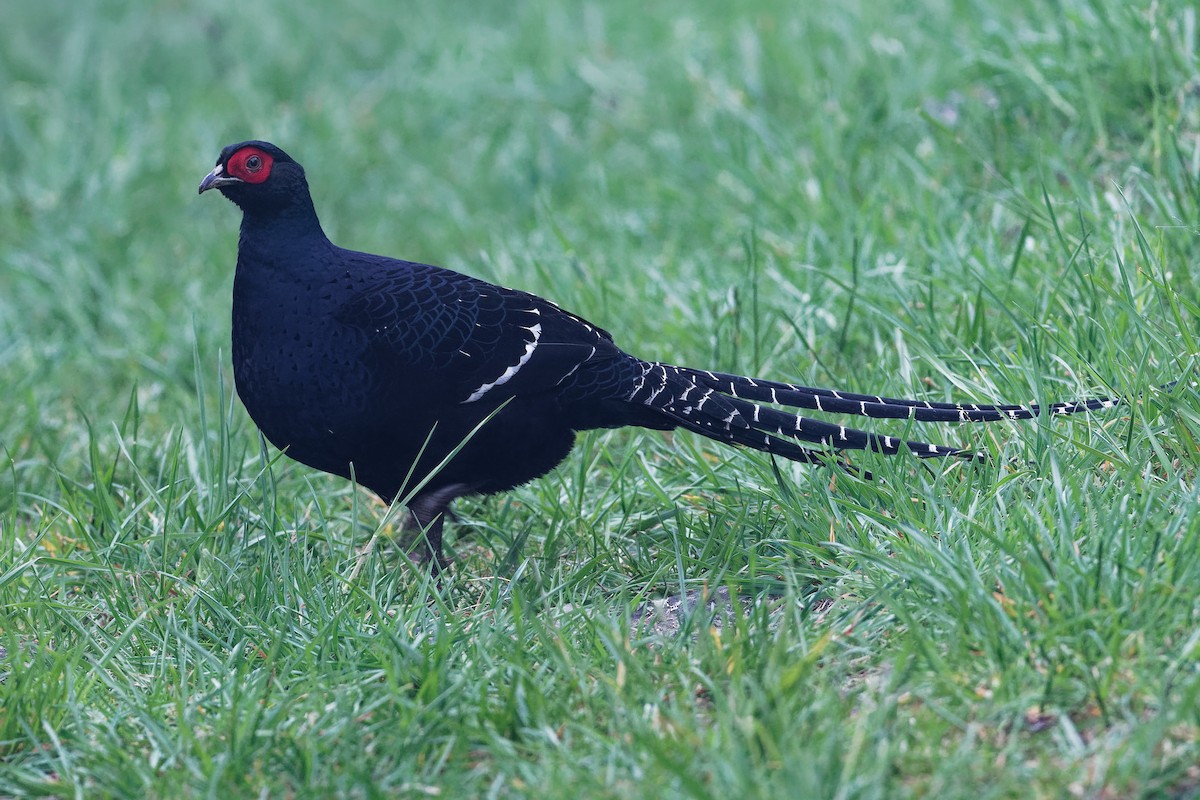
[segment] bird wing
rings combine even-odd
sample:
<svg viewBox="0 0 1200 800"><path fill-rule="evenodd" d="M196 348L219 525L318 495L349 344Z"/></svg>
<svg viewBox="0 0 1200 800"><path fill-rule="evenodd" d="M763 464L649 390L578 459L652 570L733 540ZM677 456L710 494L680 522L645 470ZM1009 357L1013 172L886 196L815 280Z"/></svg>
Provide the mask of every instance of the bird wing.
<svg viewBox="0 0 1200 800"><path fill-rule="evenodd" d="M358 330L367 339L367 352L398 370L411 369L437 380L461 403L500 402L518 394L545 391L560 387L585 364L625 357L605 331L535 295L497 286L453 271L427 265L355 254L346 278L354 286L335 314L336 321Z"/></svg>

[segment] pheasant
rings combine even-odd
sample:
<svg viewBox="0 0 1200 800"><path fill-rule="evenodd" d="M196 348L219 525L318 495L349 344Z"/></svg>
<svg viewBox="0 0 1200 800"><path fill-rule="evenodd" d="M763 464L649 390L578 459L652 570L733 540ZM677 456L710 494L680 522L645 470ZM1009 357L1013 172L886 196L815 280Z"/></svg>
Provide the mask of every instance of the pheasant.
<svg viewBox="0 0 1200 800"><path fill-rule="evenodd" d="M261 140L226 146L198 192L217 189L243 211L233 292L232 358L237 393L267 440L304 465L357 481L390 503L403 499L425 546L412 554L438 571L446 566L441 535L451 502L459 497L503 492L546 474L567 456L579 431L630 426L661 430L684 429L727 444L742 446L795 461L825 463L836 450L867 449L891 455L907 449L919 457L977 457L970 451L876 434L771 407L783 406L820 412L928 422L979 422L1028 419L1043 413L1039 406L943 403L837 391L643 360L620 349L607 331L541 297L434 266L344 249L329 241L318 220L303 168L280 148ZM1111 408L1119 401L1102 398L1054 404L1044 410L1055 415Z"/></svg>

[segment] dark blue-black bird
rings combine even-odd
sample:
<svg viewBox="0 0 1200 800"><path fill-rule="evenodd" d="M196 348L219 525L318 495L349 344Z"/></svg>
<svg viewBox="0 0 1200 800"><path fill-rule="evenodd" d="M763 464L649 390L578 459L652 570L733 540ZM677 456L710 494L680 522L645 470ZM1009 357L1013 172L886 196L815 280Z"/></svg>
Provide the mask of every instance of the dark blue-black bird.
<svg viewBox="0 0 1200 800"><path fill-rule="evenodd" d="M621 350L606 331L538 296L502 287L443 268L344 249L330 242L321 228L302 167L278 147L260 140L226 146L198 191L217 189L243 211L233 292L233 368L238 395L266 438L290 457L313 468L356 480L389 503L407 498L411 526L424 534L424 548L413 553L443 568L442 527L452 501L461 496L503 492L547 473L569 454L577 431L628 426L665 430L683 428L727 444L740 445L796 461L825 463L836 449L868 449L892 455L904 447L920 457L975 456L972 452L865 432L772 408L767 403L832 413L933 422L978 422L1027 419L1042 413L1038 406L953 404L855 394L644 361ZM1051 405L1048 413L1065 414L1112 407L1117 400L1096 399Z"/></svg>

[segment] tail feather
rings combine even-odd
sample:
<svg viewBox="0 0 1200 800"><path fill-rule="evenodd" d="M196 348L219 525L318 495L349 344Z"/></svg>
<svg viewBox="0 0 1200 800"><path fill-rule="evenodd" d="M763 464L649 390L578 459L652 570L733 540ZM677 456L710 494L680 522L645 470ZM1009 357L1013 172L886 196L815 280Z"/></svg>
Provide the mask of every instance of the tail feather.
<svg viewBox="0 0 1200 800"><path fill-rule="evenodd" d="M1043 413L1040 405L962 404L884 397L808 387L729 374L682 368L678 368L678 375L695 381L700 386L740 399L757 402L765 402L832 413L843 413L875 418L909 419L925 422L983 422L1032 419ZM1106 397L1051 404L1045 410L1053 416L1108 409L1121 403L1118 399Z"/></svg>
<svg viewBox="0 0 1200 800"><path fill-rule="evenodd" d="M757 430L745 428L732 428L719 433L715 428L681 414L676 420L680 426L699 434L725 442L743 446L791 460L804 463L823 464L830 460L830 453L814 450Z"/></svg>
<svg viewBox="0 0 1200 800"><path fill-rule="evenodd" d="M655 363L644 363L642 376L627 399L654 409L676 424L716 440L749 447L799 461L826 461L827 454L798 446L778 437L799 440L835 450L868 449L893 455L905 447L919 457L980 456L970 451L871 433L766 407L746 398L747 392L737 390L744 385L763 389L771 401L786 405L777 388L770 395L770 388L791 385L760 382L738 376L726 376ZM800 387L791 387L797 393Z"/></svg>
<svg viewBox="0 0 1200 800"><path fill-rule="evenodd" d="M961 449L930 444L918 441L904 441L895 437L862 431L842 425L784 412L743 400L731 400L732 405L744 416L750 418L752 428L790 437L836 449L865 449L891 455L898 453L905 446L912 452L921 457L945 457L965 454Z"/></svg>

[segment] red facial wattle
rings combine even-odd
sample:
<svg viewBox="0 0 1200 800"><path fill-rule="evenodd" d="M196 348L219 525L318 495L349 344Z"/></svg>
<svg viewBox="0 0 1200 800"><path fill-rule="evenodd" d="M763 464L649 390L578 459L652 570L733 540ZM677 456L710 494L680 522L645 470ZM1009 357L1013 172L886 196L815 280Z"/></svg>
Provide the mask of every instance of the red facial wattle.
<svg viewBox="0 0 1200 800"><path fill-rule="evenodd" d="M226 174L237 178L247 183L258 184L264 182L269 177L274 158L262 149L255 147L245 147L229 157L225 169Z"/></svg>

